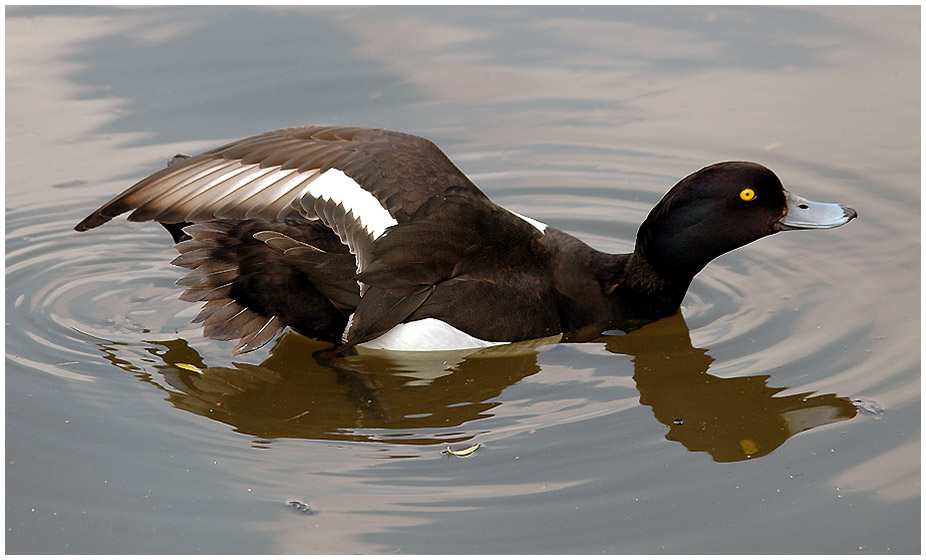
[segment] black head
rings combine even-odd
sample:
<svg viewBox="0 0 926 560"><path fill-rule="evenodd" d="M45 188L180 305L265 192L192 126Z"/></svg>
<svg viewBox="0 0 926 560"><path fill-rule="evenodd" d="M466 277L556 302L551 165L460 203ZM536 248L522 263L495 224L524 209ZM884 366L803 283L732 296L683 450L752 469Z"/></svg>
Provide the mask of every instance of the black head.
<svg viewBox="0 0 926 560"><path fill-rule="evenodd" d="M856 216L855 211L840 205L816 203L795 197L786 192L777 176L763 165L747 162L724 162L706 167L686 177L671 189L650 213L638 231L635 252L645 258L660 276L672 279L690 279L713 259L727 252L784 229L829 228L844 224ZM813 213L813 225L804 219L801 226L793 226L797 212Z"/></svg>

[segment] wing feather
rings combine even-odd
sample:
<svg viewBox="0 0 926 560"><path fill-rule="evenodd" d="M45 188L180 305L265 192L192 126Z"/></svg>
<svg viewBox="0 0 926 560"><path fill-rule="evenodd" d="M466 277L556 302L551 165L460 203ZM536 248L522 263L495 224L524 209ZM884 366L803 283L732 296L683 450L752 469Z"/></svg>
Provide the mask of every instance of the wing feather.
<svg viewBox="0 0 926 560"><path fill-rule="evenodd" d="M155 220L165 223L198 222L219 218L242 219L253 217L276 219L282 213L298 211L307 181L331 168L339 169L376 198L399 223L411 219L431 196L446 192L467 192L471 197L486 198L434 144L420 137L379 129L310 126L277 130L229 143L198 155L181 160L139 182L98 209L76 226L78 232L94 228L125 212L132 211L131 221Z"/></svg>
<svg viewBox="0 0 926 560"><path fill-rule="evenodd" d="M229 162L223 165L218 166L211 172L185 184L182 188L175 190L169 195L162 196L156 201L150 201L138 209L133 213L134 221L145 221L149 219L157 220L160 215L180 215L184 217L184 221L191 221L188 216L195 215L204 201L210 201L219 200L253 178L253 171L261 172L254 164L244 166L237 162Z"/></svg>
<svg viewBox="0 0 926 560"><path fill-rule="evenodd" d="M242 165L244 170L232 180L226 182L213 185L211 189L202 189L197 193L192 194L177 203L187 208L187 221L197 221L194 217L198 215L209 216L214 215L217 208L232 205L240 198L254 192L259 191L280 180L274 168L262 168L254 164ZM181 208L180 213L185 212Z"/></svg>

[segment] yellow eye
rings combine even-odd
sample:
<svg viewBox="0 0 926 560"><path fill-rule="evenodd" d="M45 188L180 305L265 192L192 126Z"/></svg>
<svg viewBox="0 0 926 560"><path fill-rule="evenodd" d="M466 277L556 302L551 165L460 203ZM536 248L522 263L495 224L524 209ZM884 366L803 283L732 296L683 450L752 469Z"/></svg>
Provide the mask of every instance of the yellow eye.
<svg viewBox="0 0 926 560"><path fill-rule="evenodd" d="M739 194L740 198L744 201L750 201L752 200L757 196L754 190L750 188L744 188Z"/></svg>

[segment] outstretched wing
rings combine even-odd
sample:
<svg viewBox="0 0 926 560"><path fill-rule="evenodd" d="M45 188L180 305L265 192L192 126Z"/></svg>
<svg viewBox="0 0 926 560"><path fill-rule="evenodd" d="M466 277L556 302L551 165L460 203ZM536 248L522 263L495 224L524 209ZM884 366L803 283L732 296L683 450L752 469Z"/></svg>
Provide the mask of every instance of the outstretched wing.
<svg viewBox="0 0 926 560"><path fill-rule="evenodd" d="M440 193L463 192L478 198L487 198L433 143L420 137L386 130L351 127L308 126L282 129L240 140L178 162L144 179L98 209L76 226L76 230L83 231L96 227L130 210L129 221L156 221L164 223L195 223L220 218L237 219L258 218L272 220L298 214L312 219L318 197L343 203L350 207L352 192L333 195L330 191L332 180L312 194L312 183L331 169L340 171L381 206L398 224L409 220L430 197Z"/></svg>
<svg viewBox="0 0 926 560"><path fill-rule="evenodd" d="M279 253L272 263L287 264L301 271L341 314L354 313L343 339L346 347L369 340L427 308L427 300L452 301L452 281L472 281L484 288L477 294L492 302L500 278L482 277L479 265L494 259L504 271L514 263L534 262L538 257L533 249L544 228L496 206L432 143L420 137L379 129L313 126L283 129L251 137L178 161L134 185L80 222L75 229L84 232L130 210L129 221L157 221L172 226L175 236L182 224L224 220L227 225L254 218L264 221L267 230L251 232L250 237ZM177 246L187 255L181 264L194 270L186 281L189 297L209 301L203 317L210 336L242 337L239 347L246 351L263 344L286 324L310 333L330 331L337 320L315 325L308 316L288 317L294 306L248 300L230 284L240 277L240 266L223 261L215 271L212 262L217 256L210 232L193 229L193 244ZM342 254L321 250L310 239L298 240L279 226L286 218L298 217L323 224L337 235L355 259L356 272L349 274L344 270ZM545 287L530 287L530 298L542 299ZM258 291L261 297L283 292L275 289Z"/></svg>

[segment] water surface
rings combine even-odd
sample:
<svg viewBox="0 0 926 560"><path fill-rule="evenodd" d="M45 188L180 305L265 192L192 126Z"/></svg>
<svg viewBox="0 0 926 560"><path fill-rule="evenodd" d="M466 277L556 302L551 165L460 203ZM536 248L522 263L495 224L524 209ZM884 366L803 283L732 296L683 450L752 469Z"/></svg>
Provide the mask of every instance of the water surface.
<svg viewBox="0 0 926 560"><path fill-rule="evenodd" d="M525 553L915 553L920 551L920 76L919 7L781 8L73 8L11 7L7 8L6 327L6 546L10 553L292 553L296 552ZM180 152L193 152L273 128L316 123L379 126L432 138L495 202L580 237L600 250L626 253L645 214L679 178L714 161L740 159L764 162L801 196L853 205L861 218L833 231L782 233L721 257L697 276L679 314L629 334L610 332L594 341L519 345L507 351L426 359L380 354L331 359L324 345L289 333L254 353L232 358L233 343L207 340L191 321L199 308L180 301L169 237L156 225L115 221L86 234L71 231L79 219ZM443 454L480 443L466 458Z"/></svg>

